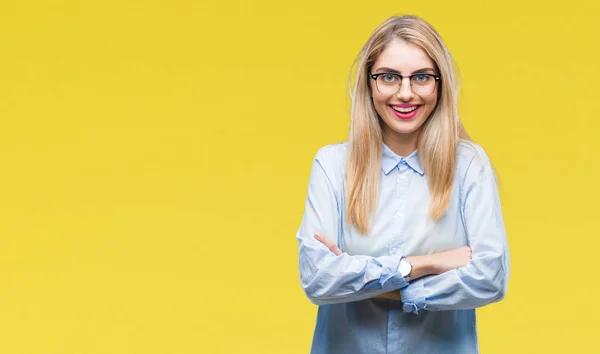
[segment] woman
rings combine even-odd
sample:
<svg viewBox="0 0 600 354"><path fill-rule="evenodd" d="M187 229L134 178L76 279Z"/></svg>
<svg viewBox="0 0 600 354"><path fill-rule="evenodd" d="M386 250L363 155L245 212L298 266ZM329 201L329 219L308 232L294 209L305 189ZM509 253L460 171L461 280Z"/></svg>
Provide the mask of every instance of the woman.
<svg viewBox="0 0 600 354"><path fill-rule="evenodd" d="M324 146L317 153L312 166L304 215L297 234L301 284L308 298L319 306L311 353L478 353L475 308L504 299L509 276L509 252L493 168L484 150L470 140L459 119L457 107L457 84L450 54L436 31L422 19L412 16L389 18L376 29L360 52L352 94L352 121L348 142Z"/></svg>

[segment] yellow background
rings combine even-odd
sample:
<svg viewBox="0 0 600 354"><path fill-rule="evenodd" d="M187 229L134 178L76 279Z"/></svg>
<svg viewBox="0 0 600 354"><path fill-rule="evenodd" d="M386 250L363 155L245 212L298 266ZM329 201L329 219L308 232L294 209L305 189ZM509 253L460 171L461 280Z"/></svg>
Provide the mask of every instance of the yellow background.
<svg viewBox="0 0 600 354"><path fill-rule="evenodd" d="M600 311L598 289L599 215L599 94L598 2L576 0L554 7L543 1L272 1L90 1L2 1L0 9L0 354L99 353L308 353L316 312L299 287L295 233L302 215L311 160L319 146L345 140L349 124L346 81L351 62L374 28L391 14L417 13L433 24L443 36L464 76L460 112L470 134L488 151L501 177L503 204L512 258L512 275L506 300L478 311L481 353L597 353Z"/></svg>

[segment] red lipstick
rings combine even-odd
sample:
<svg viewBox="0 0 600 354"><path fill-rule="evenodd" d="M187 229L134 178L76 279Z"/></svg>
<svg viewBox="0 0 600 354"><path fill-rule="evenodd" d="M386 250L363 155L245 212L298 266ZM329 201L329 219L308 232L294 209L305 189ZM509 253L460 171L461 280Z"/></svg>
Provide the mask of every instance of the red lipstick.
<svg viewBox="0 0 600 354"><path fill-rule="evenodd" d="M394 105L390 105L390 108L395 115L399 118L405 120L413 118L417 113L419 110L421 106L420 105L412 104L392 104ZM405 108L404 109L408 108L417 107L411 111L405 112L400 112L391 107Z"/></svg>

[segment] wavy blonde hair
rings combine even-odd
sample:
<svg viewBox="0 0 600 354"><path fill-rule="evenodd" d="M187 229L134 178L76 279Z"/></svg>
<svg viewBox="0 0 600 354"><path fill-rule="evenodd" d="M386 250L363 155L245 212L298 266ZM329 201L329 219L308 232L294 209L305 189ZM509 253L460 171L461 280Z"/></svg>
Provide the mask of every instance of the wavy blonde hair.
<svg viewBox="0 0 600 354"><path fill-rule="evenodd" d="M439 220L448 208L454 176L458 143L462 140L471 140L458 117L457 99L459 88L459 78L451 55L436 30L424 20L415 16L396 16L388 19L375 30L361 50L352 67L356 72L353 83L349 83L351 99L351 123L348 144L349 148L346 178L347 222L355 227L359 232L366 234L370 231L372 219L376 211L380 174L383 137L381 123L372 101L369 72L379 55L392 40L397 39L415 44L422 48L436 64L441 78L441 87L438 87L438 98L436 106L420 130L417 146L418 157L428 178L430 193L429 215L434 220Z"/></svg>

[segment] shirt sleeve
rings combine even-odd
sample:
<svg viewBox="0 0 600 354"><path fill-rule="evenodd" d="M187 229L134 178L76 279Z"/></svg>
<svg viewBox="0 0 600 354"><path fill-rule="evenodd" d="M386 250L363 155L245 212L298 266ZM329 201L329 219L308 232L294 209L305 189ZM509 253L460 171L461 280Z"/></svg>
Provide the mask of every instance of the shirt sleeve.
<svg viewBox="0 0 600 354"><path fill-rule="evenodd" d="M339 246L341 214L340 210L343 206L336 197L332 181L326 172L336 161L325 155L332 152L328 147L323 147L317 154L313 162L310 175L308 190L301 226L297 232L299 268L301 284L306 295L312 303L319 305L358 301L401 288L408 284L398 271L400 255L376 257L344 254L337 256L333 253L323 244L314 238L314 232L322 234L334 242Z"/></svg>
<svg viewBox="0 0 600 354"><path fill-rule="evenodd" d="M438 311L477 308L503 299L507 291L510 261L509 252L495 175L490 162L482 148L476 147L478 152L467 168L461 190L462 195L461 210L469 245L472 250L472 259L466 266L438 275L421 278L414 281L400 291L405 312L417 313L419 309Z"/></svg>

